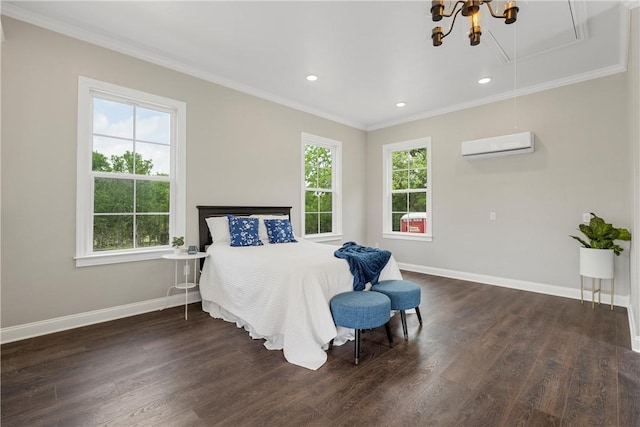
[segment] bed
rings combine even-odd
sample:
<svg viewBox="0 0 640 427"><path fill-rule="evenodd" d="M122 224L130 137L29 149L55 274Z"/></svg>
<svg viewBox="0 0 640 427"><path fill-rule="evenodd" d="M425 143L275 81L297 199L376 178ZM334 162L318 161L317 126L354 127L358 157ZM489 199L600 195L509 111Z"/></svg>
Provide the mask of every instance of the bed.
<svg viewBox="0 0 640 427"><path fill-rule="evenodd" d="M291 207L198 206L199 216L200 250L209 254L204 260L200 280L200 289L203 310L215 318L223 319L247 330L252 338L265 340L265 348L272 350L283 350L284 357L290 363L314 370L322 366L327 360L326 349L332 338L337 346L353 338L353 330L335 327L330 311L329 302L334 295L353 289L353 277L345 260L336 258L333 254L337 246L310 242L296 237L297 243L270 244L265 238L262 246L231 247L224 239L212 238L211 228L225 220L228 213L237 216L260 215L263 220L266 216L276 218L290 218ZM392 256L380 274L380 280L401 279L401 274L395 260Z"/></svg>

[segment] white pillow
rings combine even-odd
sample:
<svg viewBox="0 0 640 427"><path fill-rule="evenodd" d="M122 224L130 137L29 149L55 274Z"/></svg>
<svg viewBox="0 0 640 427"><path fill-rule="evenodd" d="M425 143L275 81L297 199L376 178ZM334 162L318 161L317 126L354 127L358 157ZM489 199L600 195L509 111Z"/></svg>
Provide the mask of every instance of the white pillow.
<svg viewBox="0 0 640 427"><path fill-rule="evenodd" d="M259 238L264 241L268 241L268 235L266 227L264 223L264 219L289 219L289 216L285 215L278 215L258 214L254 214L249 217L255 218L259 218Z"/></svg>
<svg viewBox="0 0 640 427"><path fill-rule="evenodd" d="M218 217L207 217L206 220L213 242L230 242L229 225L228 218L225 216Z"/></svg>

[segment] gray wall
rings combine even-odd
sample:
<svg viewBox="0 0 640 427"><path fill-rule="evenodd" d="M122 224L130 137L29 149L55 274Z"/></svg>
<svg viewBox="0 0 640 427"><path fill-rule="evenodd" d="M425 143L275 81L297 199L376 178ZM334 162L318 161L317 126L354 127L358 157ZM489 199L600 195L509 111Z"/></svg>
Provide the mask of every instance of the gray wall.
<svg viewBox="0 0 640 427"><path fill-rule="evenodd" d="M632 172L629 160L632 150L628 134L626 107L627 80L624 73L537 93L487 105L370 132L367 145L367 172L368 242L391 250L398 261L416 265L572 288L579 288L578 262L579 244L567 236L575 233L584 212L594 212L620 227L630 228L632 224ZM426 136L432 137L433 242L423 242L383 239L381 234L382 178L382 145ZM536 136L536 152L531 154L472 160L460 158L461 141L533 130ZM629 250L617 258L617 294L629 295ZM496 212L497 220L489 221L489 212Z"/></svg>
<svg viewBox="0 0 640 427"><path fill-rule="evenodd" d="M163 260L78 268L74 264L75 244L77 86L80 75L187 102L187 243L197 242L197 204L292 205L294 229L299 232L301 161L301 131L343 141L343 198L345 239L363 241L365 237L365 132L270 102L2 16L5 41L2 45L2 215L1 219L2 281L2 328L163 297L173 281L173 264Z"/></svg>

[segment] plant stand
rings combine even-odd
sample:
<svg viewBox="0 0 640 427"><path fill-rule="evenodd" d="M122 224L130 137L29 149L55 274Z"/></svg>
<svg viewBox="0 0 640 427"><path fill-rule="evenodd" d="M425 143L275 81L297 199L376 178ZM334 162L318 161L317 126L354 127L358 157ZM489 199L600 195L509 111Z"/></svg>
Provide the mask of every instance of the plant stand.
<svg viewBox="0 0 640 427"><path fill-rule="evenodd" d="M581 304L584 304L584 282L585 277L591 277L591 289L586 291L591 292L592 300L592 309L595 309L595 294L598 293L598 304L601 305L602 287L602 279L611 280L610 301L612 311L614 304L614 276L614 250L602 249L580 248ZM598 286L596 289L596 278L598 281Z"/></svg>

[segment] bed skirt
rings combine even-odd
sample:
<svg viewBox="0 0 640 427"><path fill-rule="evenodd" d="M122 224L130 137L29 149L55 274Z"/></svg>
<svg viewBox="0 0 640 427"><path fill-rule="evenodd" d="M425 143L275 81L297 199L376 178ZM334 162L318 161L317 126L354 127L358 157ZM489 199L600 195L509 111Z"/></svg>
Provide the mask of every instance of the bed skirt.
<svg viewBox="0 0 640 427"><path fill-rule="evenodd" d="M264 347L270 350L282 350L284 338L282 334L278 334L273 336L265 336L257 332L254 327L244 320L223 308L219 305L212 301L202 300L202 310L209 313L211 317L224 320L231 323L235 323L238 328L243 328L248 332L250 337L254 339L261 339L265 340ZM337 326L337 335L333 340L333 345L338 346L342 345L347 342L355 339L354 330ZM329 343L325 343L322 349L327 350Z"/></svg>

